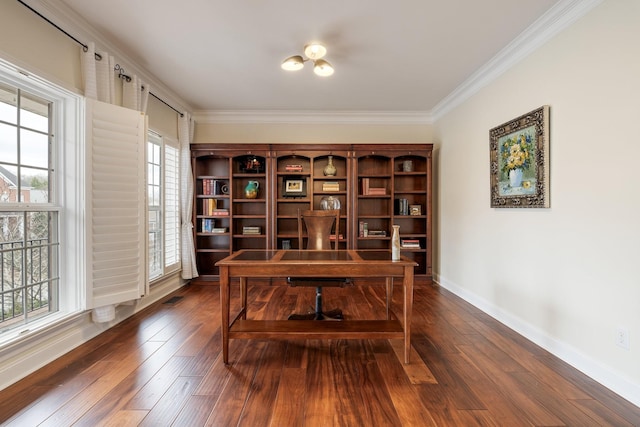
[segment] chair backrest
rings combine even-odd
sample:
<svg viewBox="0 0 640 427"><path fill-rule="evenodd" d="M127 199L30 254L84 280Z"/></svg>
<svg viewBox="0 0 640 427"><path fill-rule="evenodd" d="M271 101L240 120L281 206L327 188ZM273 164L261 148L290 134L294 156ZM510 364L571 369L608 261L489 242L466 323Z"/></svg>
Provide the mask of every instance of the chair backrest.
<svg viewBox="0 0 640 427"><path fill-rule="evenodd" d="M335 233L334 245L334 249L338 249L339 234L340 210L303 210L298 209L298 237L299 243L298 247L302 250L304 243L304 230L306 227L307 241L306 249L313 250L326 250L331 249L331 235ZM335 223L334 233L331 232Z"/></svg>

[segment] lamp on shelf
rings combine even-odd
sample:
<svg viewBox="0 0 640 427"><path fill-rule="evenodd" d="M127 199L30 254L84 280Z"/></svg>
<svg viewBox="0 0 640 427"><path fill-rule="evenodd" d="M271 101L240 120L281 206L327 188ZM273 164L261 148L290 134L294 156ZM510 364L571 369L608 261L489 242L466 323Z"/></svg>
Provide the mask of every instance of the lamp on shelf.
<svg viewBox="0 0 640 427"><path fill-rule="evenodd" d="M334 73L334 68L330 63L322 58L326 55L327 51L326 47L318 43L312 43L305 46L304 53L307 59L306 59L301 55L294 55L284 60L281 66L284 70L291 71L298 71L304 67L304 62L311 61L314 63L314 73L319 76L325 77L330 76Z"/></svg>

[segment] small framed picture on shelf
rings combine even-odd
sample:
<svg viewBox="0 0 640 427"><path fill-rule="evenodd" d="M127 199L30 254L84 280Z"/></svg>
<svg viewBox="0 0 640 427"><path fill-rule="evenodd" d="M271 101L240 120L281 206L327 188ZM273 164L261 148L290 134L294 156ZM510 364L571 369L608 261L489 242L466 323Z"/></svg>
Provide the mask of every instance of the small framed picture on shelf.
<svg viewBox="0 0 640 427"><path fill-rule="evenodd" d="M417 204L414 204L409 206L409 214L413 216L417 216L422 215L421 209L421 205Z"/></svg>
<svg viewBox="0 0 640 427"><path fill-rule="evenodd" d="M298 178L293 179L291 178L285 178L283 182L283 197L306 197L306 180Z"/></svg>

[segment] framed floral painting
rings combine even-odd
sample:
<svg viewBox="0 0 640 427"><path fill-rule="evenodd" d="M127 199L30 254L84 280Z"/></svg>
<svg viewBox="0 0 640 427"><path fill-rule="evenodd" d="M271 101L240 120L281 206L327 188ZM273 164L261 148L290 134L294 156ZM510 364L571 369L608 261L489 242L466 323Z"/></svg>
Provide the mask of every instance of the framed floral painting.
<svg viewBox="0 0 640 427"><path fill-rule="evenodd" d="M543 106L535 110L514 119L490 130L491 207L498 208L549 208L549 106Z"/></svg>

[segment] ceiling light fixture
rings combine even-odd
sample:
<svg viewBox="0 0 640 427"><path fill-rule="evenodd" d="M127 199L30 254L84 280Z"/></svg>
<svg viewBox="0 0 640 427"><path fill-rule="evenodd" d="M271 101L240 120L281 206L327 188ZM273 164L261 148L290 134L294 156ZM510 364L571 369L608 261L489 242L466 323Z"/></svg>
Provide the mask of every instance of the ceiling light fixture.
<svg viewBox="0 0 640 427"><path fill-rule="evenodd" d="M326 55L327 51L326 47L318 43L312 43L304 46L304 53L307 58L307 60L300 55L295 55L285 59L281 65L282 69L289 71L297 71L303 68L305 62L311 60L314 64L314 73L319 76L325 77L330 76L334 73L334 69L331 64L322 58Z"/></svg>

